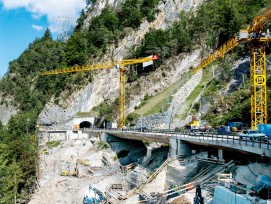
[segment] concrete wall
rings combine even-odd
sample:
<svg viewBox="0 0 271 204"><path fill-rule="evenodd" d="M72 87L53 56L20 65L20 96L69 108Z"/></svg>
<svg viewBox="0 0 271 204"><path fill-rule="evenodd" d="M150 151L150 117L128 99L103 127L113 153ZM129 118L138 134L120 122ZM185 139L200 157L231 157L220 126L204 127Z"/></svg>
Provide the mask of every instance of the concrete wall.
<svg viewBox="0 0 271 204"><path fill-rule="evenodd" d="M39 134L39 144L43 144L48 142L51 141L57 141L66 140L66 132L56 133L46 132L42 132L40 133Z"/></svg>
<svg viewBox="0 0 271 204"><path fill-rule="evenodd" d="M185 164L182 164L177 161L173 163L172 163L167 166L166 185L167 188L174 187L172 186L177 186L185 184L190 178L189 176L193 170L194 171L197 168L198 162L194 162Z"/></svg>
<svg viewBox="0 0 271 204"><path fill-rule="evenodd" d="M65 133L67 134L66 140L77 139L87 139L89 138L89 134L88 133L84 133L81 131L75 131L69 130Z"/></svg>
<svg viewBox="0 0 271 204"><path fill-rule="evenodd" d="M192 151L190 147L189 143L188 143L185 141L181 140L176 137L172 136L171 138L170 136L170 145L169 156L172 157L178 155L181 157L186 157L191 155L192 153Z"/></svg>
<svg viewBox="0 0 271 204"><path fill-rule="evenodd" d="M81 139L88 139L92 137L92 133L86 133L82 131L78 131L66 130L68 131L58 132L40 132L39 135L39 144L44 144L50 141L62 141L66 140ZM97 137L97 133L96 135L94 132L93 137Z"/></svg>

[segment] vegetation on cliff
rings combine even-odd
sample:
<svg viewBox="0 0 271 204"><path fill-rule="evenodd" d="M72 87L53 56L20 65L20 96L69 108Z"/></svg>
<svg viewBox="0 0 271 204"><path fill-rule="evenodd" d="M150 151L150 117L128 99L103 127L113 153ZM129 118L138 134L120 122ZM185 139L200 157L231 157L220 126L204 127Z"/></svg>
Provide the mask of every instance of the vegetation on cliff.
<svg viewBox="0 0 271 204"><path fill-rule="evenodd" d="M37 119L37 114L33 112L19 114L11 118L7 126L0 125L0 194L0 203L14 203L14 198L21 203L25 203L29 201L36 187L36 170L38 163L37 140L37 134L35 131L35 122Z"/></svg>
<svg viewBox="0 0 271 204"><path fill-rule="evenodd" d="M159 10L155 9L159 1L155 0L146 1L138 0L128 0L121 4L120 8L116 11L109 7L102 10L101 15L93 17L88 27L83 27L88 12L82 11L74 32L67 42L54 41L48 28L43 37L34 41L17 59L10 62L8 74L0 81L0 89L3 96L0 100L1 104L9 102L11 95L14 99L11 103L20 110L19 114L11 118L6 127L0 124L0 203L14 203L14 196L22 202L27 202L35 186L37 162L37 143L36 124L38 115L46 103L53 98L58 102L58 97L65 97L92 80L91 72L50 76L39 76L40 71L57 69L69 66L86 64L92 58L97 60L107 49L110 44L116 44L133 29L137 29L144 20L153 21ZM134 58L145 56L155 53L160 54L160 61L154 66L154 70L170 57L185 52L189 52L200 45L206 44L205 52L216 48L225 42L239 30L245 27L260 10L260 9L270 5L271 0L227 0L223 1L211 0L199 7L196 13L187 13L181 12L179 21L175 22L172 27L162 30L152 29L145 37L141 44L131 51L129 55ZM247 117L249 110L248 94L245 90L240 94L224 100L232 100L231 117ZM101 115L108 115L108 121L117 116L114 112L116 105L117 99L112 107L107 101L94 109ZM135 72L128 74L130 81L135 81L144 73L149 72L139 67L135 67ZM241 56L247 54L248 50L246 45L236 50L234 56ZM225 118L216 120L216 113L222 114L214 108L208 117L216 121L224 122ZM230 71L222 76L223 80L227 78ZM129 121L138 116L134 114L129 117ZM96 1L87 1L91 3Z"/></svg>

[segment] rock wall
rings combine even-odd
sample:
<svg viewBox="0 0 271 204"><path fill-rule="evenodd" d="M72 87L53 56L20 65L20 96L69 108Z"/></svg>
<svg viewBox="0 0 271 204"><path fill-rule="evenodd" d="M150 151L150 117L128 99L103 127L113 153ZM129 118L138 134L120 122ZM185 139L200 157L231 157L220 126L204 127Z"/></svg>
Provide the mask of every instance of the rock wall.
<svg viewBox="0 0 271 204"><path fill-rule="evenodd" d="M139 105L146 94L150 95L154 95L157 93L161 92L166 88L172 85L177 82L183 77L187 77L186 75L188 71L191 66L196 66L200 61L200 50L195 50L194 52L184 55L183 54L171 58L165 62L165 67L162 68L166 70L164 72L161 67L154 72L149 75L140 78L139 82L132 83L131 85L128 85L128 89L132 89L133 87L138 86L138 83L141 88L140 94L130 96L131 100L129 103L127 110L128 113L133 111L135 106ZM186 90L188 94L195 88L191 88L197 85L201 79L202 75L199 71L196 75L191 78L189 82L184 85L184 89ZM176 99L177 103L180 100Z"/></svg>
<svg viewBox="0 0 271 204"><path fill-rule="evenodd" d="M88 111L106 99L114 100L119 94L119 74L117 69L109 69L107 70L101 70L97 71L94 77L93 83L88 85L86 88L79 91L71 96L66 100L60 102L61 106L55 105L52 101L46 105L45 109L40 115L39 123L50 124L60 124L60 126L71 126L71 117L80 111ZM141 24L140 28L133 31L127 36L114 48L108 50L100 61L106 61L113 56L114 59L122 59L128 54L133 46L139 44L144 37L145 34L152 28L159 29L163 29L170 25L178 16L181 10L187 11L195 8L204 0L186 0L180 1L169 0L165 1L160 1L158 8L160 11L156 18L156 20L150 23L145 21ZM162 70L161 68L147 76L142 77L138 80L142 88L139 95L137 94L130 96L130 100L127 105L127 114L133 111L135 106L139 105L146 94L153 95L158 92L162 91L177 81L183 75L187 72L189 68L199 62L200 50L197 50L192 53L185 55L174 57L165 62L166 70L166 77L162 77ZM87 19L85 21L85 26L87 26L93 16L97 16L106 5L112 5L116 7L122 1L106 0L98 0L95 4ZM126 86L128 90L134 86L134 83Z"/></svg>
<svg viewBox="0 0 271 204"><path fill-rule="evenodd" d="M156 18L153 22L149 22L146 20L141 24L139 28L134 30L127 36L122 40L121 40L119 44L109 52L105 54L103 59L107 59L112 57L117 60L121 60L130 52L131 48L135 45L140 44L145 34L149 32L150 29L164 29L172 25L174 21L178 20L180 11L187 11L194 10L205 0L183 0L179 1L171 0L164 1L160 1L160 2L157 8L160 12L157 14ZM101 4L103 6L99 6L96 13L100 13L102 9L103 9L105 4ZM89 18L86 19L86 22L89 22L93 16L90 14ZM114 1L109 1L112 3L108 5L119 5ZM101 0L102 3L105 0ZM88 23L85 24L88 25Z"/></svg>
<svg viewBox="0 0 271 204"><path fill-rule="evenodd" d="M46 105L43 111L40 113L38 122L39 124L48 125L56 125L60 128L70 128L73 124L72 117L79 112L85 112L89 111L90 104L90 100L92 93L93 89L93 85L89 83L89 85L77 92L76 92L66 100L64 101L60 101L60 104L64 104L65 105L61 106L54 104L53 99L48 103Z"/></svg>
<svg viewBox="0 0 271 204"><path fill-rule="evenodd" d="M238 167L234 174L234 177L236 181L244 184L250 185L254 185L258 176L263 175L267 175L267 176L271 177L271 165L260 163L252 163L246 166L242 166Z"/></svg>
<svg viewBox="0 0 271 204"><path fill-rule="evenodd" d="M186 183L186 181L190 179L190 175L192 171L193 171L197 168L198 162L188 163L184 165L184 164L179 163L179 161L175 161L167 167L167 176L166 178L167 188L171 188L174 186L180 186Z"/></svg>
<svg viewBox="0 0 271 204"><path fill-rule="evenodd" d="M0 107L0 122L4 125L6 125L7 124L9 120L12 115L16 115L18 112L17 108L9 103L9 105L5 104L1 104ZM0 100L3 97L1 93L0 94ZM13 100L11 99L10 99L6 101L8 101L9 102Z"/></svg>

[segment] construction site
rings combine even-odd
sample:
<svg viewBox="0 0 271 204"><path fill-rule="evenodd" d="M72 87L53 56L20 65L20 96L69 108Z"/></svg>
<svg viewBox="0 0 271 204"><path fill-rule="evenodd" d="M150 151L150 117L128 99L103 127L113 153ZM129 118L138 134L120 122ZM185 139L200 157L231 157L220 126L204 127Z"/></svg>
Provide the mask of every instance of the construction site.
<svg viewBox="0 0 271 204"><path fill-rule="evenodd" d="M101 139L106 131L105 123L99 134L93 135L90 130L95 128L94 122L83 121L73 125L71 132L59 141L40 141L39 188L30 203L114 203L192 203L196 204L211 203L215 204L226 203L236 203L240 204L253 203L270 203L271 186L270 147L269 149L270 135L257 132L258 126L267 124L266 87L266 62L265 47L270 38L270 32L263 33L261 28L271 20L271 9L269 8L255 17L247 29L239 31L229 40L203 60L199 65L192 69L192 74L196 74L212 62L221 57L241 43L249 43L251 56L250 61L251 91L251 130L239 135L235 126L232 132L226 130L218 129L216 133L209 131L193 130L201 127L191 127L189 133L182 133L176 135L175 129L170 133L162 133L157 129L148 134L142 134L152 128L150 124L144 126L141 115L141 125L132 130L141 133L130 134L121 131L130 131L126 126L126 75L128 65L152 63L160 57L156 55L137 59L130 59L69 68L42 72L42 76L63 74L73 72L81 72L99 69L110 69L115 67L119 68L119 114L118 125L106 140ZM171 131L172 118L177 105L173 105L174 99L172 99L168 130ZM79 130L89 128L89 134L83 138ZM213 147L218 148L218 154L213 152ZM74 136L75 131L78 131L78 136ZM154 135L158 131L160 136ZM52 143L56 146L48 147ZM192 120L192 124L198 120ZM241 154L235 154L240 150ZM249 135L250 132L255 135Z"/></svg>
<svg viewBox="0 0 271 204"><path fill-rule="evenodd" d="M18 59L11 62L9 70L0 82L0 140L0 203L62 204L271 204L271 122L269 101L271 93L267 86L271 84L271 35L270 31L271 13L270 0L260 1L238 0L234 1L198 0L155 0L151 1L135 0L82 0L82 10L77 20L73 19L74 27L60 30L58 40L54 40L51 31L47 28L42 38L37 38ZM33 23L32 28L40 31L44 28ZM59 19L64 24L67 18ZM32 13L33 18L40 16Z"/></svg>
<svg viewBox="0 0 271 204"><path fill-rule="evenodd" d="M256 197L252 189L258 176L263 175L271 176L270 165L250 161L246 165L242 165L231 160L221 160L212 156L208 158L208 151L195 152L190 156L186 158L182 158L178 156L172 157L168 157L169 151L169 146L158 143L152 143L114 138L108 143L100 141L100 134L96 134L87 139L78 139L63 141L57 141L40 143L40 149L39 186L30 203L32 204L69 203L79 204L84 203L180 203L222 203L219 199L223 199L223 192L234 188L236 203L245 203L244 198L249 203L266 203L266 200L261 200L258 194ZM227 203L233 203L233 197L228 195L228 199Z"/></svg>

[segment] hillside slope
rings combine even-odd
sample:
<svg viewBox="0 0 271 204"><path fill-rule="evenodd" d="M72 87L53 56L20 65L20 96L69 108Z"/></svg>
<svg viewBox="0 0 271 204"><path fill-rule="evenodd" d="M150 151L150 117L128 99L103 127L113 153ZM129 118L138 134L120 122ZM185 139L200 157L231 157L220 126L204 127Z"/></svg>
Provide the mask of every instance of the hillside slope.
<svg viewBox="0 0 271 204"><path fill-rule="evenodd" d="M87 112L105 100L113 101L119 95L119 72L115 69L108 70L101 70L97 71L92 83L86 86L90 88L84 88L78 91L65 100L61 100L59 104L65 104L64 107L52 103L48 103L40 115L39 123L54 124L52 125L58 124L61 126L71 126L69 119L78 112ZM135 93L130 94L128 106L128 113L134 111L134 108L140 104L145 95L155 95L176 82L187 72L191 66L195 66L196 62L199 62L200 49L182 56L183 54L163 61L164 66L158 69L149 75L140 78L135 82L127 85L127 90L138 89ZM182 10L188 11L197 7L202 1L194 1L188 0L177 2L170 0L168 1L160 1L157 8L161 11L156 17L154 21L150 23L146 20L142 22L138 29L132 31L113 48L110 46L109 48L99 60L102 61L106 61L111 58L116 59L123 59L124 57L129 55L134 46L140 44L145 35L151 28L160 29L166 29L174 20L179 18L178 14ZM117 1L108 1L106 5L104 1L97 1L94 6L92 12L90 12L85 21L84 25L86 26L93 17L101 13L101 10L107 5L116 5ZM164 77L162 73L164 69L166 69L166 73ZM55 113L58 113L58 118L55 117Z"/></svg>
<svg viewBox="0 0 271 204"><path fill-rule="evenodd" d="M145 57L155 53L159 54L159 59L151 66L146 69L141 66L131 66L127 74L127 109L129 114L137 109L139 115L134 114L132 118L147 115L148 111L142 111L144 103L152 114L158 112L158 118L162 118L164 124L162 128L169 127L170 121L185 117L187 113L208 112L204 118L215 125L220 125L233 118L240 119L244 118L249 121L249 72L235 72L243 68L232 69L232 65L248 55L248 49L246 45L241 46L230 53L225 59L221 59L213 64L216 71L214 78L210 77L206 78L204 71L190 78L190 70L203 58L225 42L241 29L246 27L257 13L271 4L271 0L237 0L233 1L201 0L184 0L180 1L170 0L152 0L148 1L134 0L119 1L115 0L96 0L94 7L82 12L74 32L66 42L54 41L48 28L42 37L34 40L22 54L17 59L10 62L8 73L0 80L0 176L0 196L4 203L12 203L15 193L22 203L27 203L36 187L38 159L37 123L44 125L52 125L56 128L70 126L72 117L79 112L84 112L93 109L101 116L106 116L108 121L116 121L118 117L117 104L118 104L119 76L118 70L113 69L49 76L41 76L40 72L56 69L61 69L78 65L92 64L113 59L121 59ZM244 75L244 89L241 83L235 83L234 77L239 78ZM154 99L161 97L156 103L148 103L148 99ZM267 87L271 86L271 80L268 76ZM206 109L201 106L204 100L207 104ZM196 103L199 93L202 100ZM155 121L157 118L150 116L150 121ZM270 47L267 47L267 53L270 53ZM271 98L271 94L268 94L268 102ZM184 113L177 112L185 108ZM267 110L270 112L270 102Z"/></svg>

